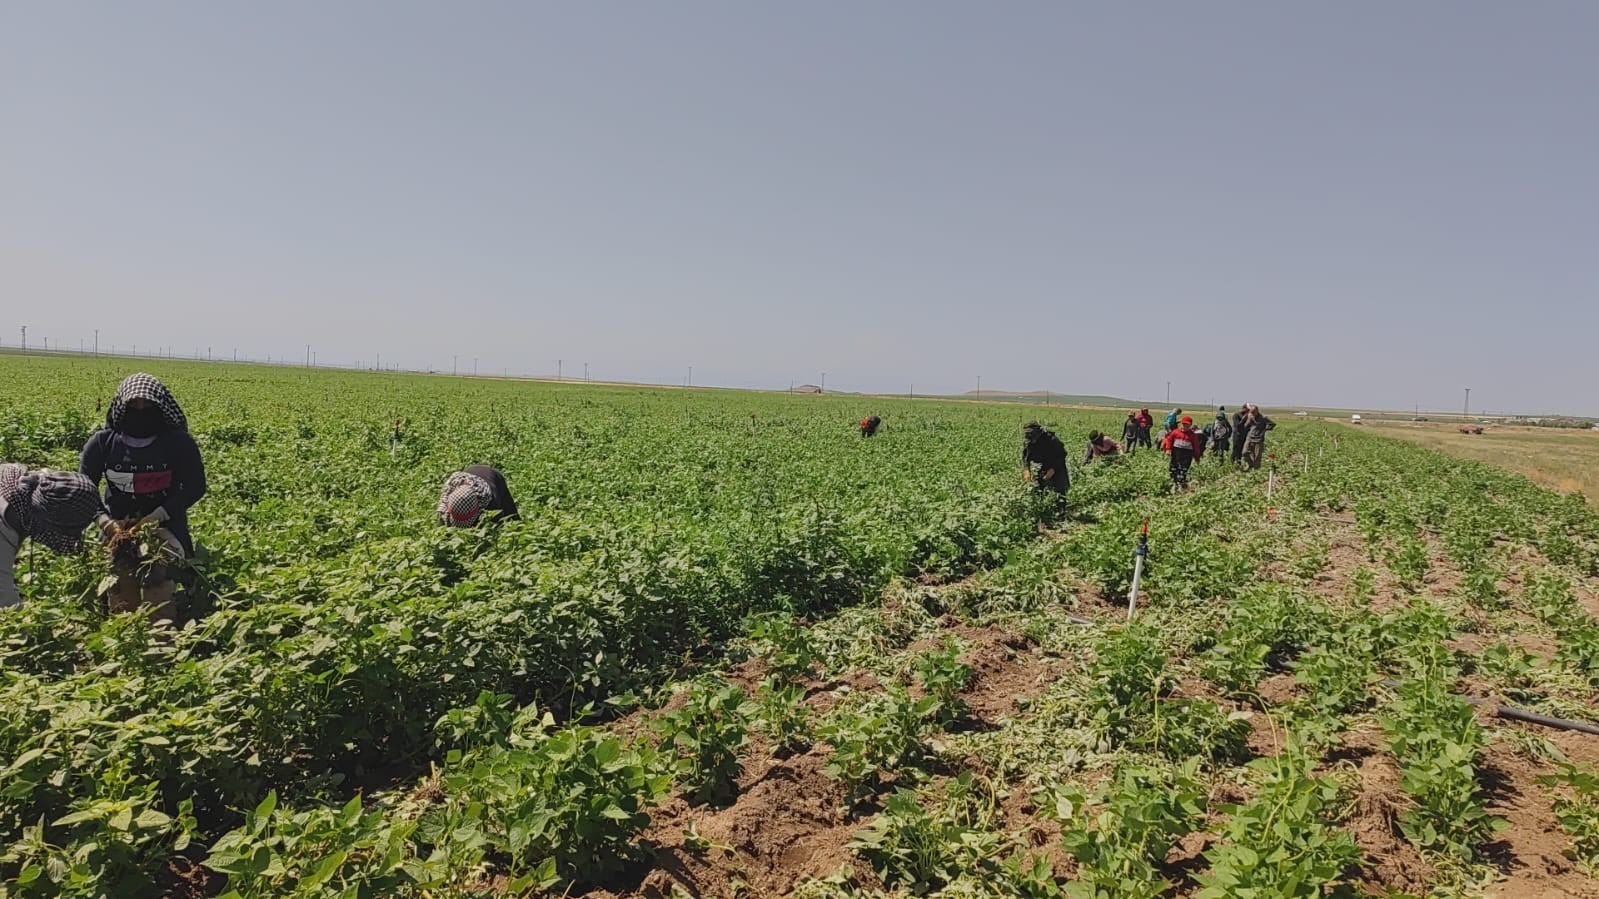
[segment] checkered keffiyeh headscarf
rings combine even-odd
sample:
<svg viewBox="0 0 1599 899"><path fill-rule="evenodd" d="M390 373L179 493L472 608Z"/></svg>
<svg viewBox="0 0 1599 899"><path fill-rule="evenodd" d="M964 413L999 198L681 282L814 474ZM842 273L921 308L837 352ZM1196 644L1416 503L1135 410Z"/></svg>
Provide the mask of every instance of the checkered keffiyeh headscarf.
<svg viewBox="0 0 1599 899"><path fill-rule="evenodd" d="M476 524L483 510L492 501L492 488L483 478L466 472L456 472L447 479L436 511L442 524L454 527L469 527Z"/></svg>
<svg viewBox="0 0 1599 899"><path fill-rule="evenodd" d="M152 375L140 372L129 376L121 383L111 403L106 419L107 427L116 431L121 431L128 403L136 399L144 399L160 410L169 427L179 431L187 431L186 416L166 385Z"/></svg>
<svg viewBox="0 0 1599 899"><path fill-rule="evenodd" d="M9 509L13 509L22 534L56 552L67 555L81 548L83 530L96 518L102 507L94 484L82 474L45 469L30 471L21 464L0 464L0 494Z"/></svg>

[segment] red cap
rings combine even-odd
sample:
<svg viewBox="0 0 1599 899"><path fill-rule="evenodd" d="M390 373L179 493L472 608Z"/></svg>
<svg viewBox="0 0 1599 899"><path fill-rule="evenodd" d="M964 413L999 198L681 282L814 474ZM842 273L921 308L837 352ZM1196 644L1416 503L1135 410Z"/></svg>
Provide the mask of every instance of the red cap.
<svg viewBox="0 0 1599 899"><path fill-rule="evenodd" d="M1181 424L1187 425L1191 425L1193 422L1192 417L1184 415L1180 420Z"/></svg>

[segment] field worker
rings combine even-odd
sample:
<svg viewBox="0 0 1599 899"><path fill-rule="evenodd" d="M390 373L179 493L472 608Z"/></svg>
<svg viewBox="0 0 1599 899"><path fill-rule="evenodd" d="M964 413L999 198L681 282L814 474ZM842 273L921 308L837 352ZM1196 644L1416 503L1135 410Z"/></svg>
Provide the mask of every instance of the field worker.
<svg viewBox="0 0 1599 899"><path fill-rule="evenodd" d="M93 483L106 482L104 500L107 513L99 518L103 535L109 541L126 532L151 528L173 558L179 560L192 556L194 549L187 512L205 494L207 486L205 468L198 446L188 430L186 416L164 383L147 373L135 373L121 383L107 411L105 426L89 439L82 452L79 471ZM122 572L107 598L112 612L130 611L142 604L152 606L169 617L174 584L168 574L172 566L161 566L162 580L153 580L147 570L141 578Z"/></svg>
<svg viewBox="0 0 1599 899"><path fill-rule="evenodd" d="M1206 426L1203 433L1207 440L1207 448L1219 460L1225 460L1229 452L1229 445L1232 434L1232 428L1228 421L1224 406L1216 414L1215 421Z"/></svg>
<svg viewBox="0 0 1599 899"><path fill-rule="evenodd" d="M1122 429L1122 440L1128 454L1131 455L1139 442L1140 426L1136 411L1130 411Z"/></svg>
<svg viewBox="0 0 1599 899"><path fill-rule="evenodd" d="M860 421L861 435L864 438L874 437L881 423L881 418L874 413Z"/></svg>
<svg viewBox="0 0 1599 899"><path fill-rule="evenodd" d="M1147 448L1153 448L1151 433L1154 421L1148 407L1140 408L1138 419L1140 430L1138 441L1138 445Z"/></svg>
<svg viewBox="0 0 1599 899"><path fill-rule="evenodd" d="M1193 462L1202 456L1204 448L1201 435L1193 428L1193 419L1184 415L1177 423L1177 427L1166 434L1163 439L1161 448L1170 455L1169 467L1174 489L1178 491L1185 491L1189 489L1188 478L1189 470Z"/></svg>
<svg viewBox="0 0 1599 899"><path fill-rule="evenodd" d="M1033 479L1039 488L1051 490L1062 495L1070 488L1070 479L1067 467L1064 445L1054 433L1044 428L1035 421L1024 425L1024 446L1022 452L1022 462L1024 470L1024 478ZM1035 480L1033 470L1035 464L1039 470Z"/></svg>
<svg viewBox="0 0 1599 899"><path fill-rule="evenodd" d="M1105 458L1109 460L1116 458L1122 451L1122 446L1098 430L1091 432L1083 465L1089 464L1095 458Z"/></svg>
<svg viewBox="0 0 1599 899"><path fill-rule="evenodd" d="M473 527L480 521L484 512L493 512L501 520L519 519L519 511L503 475L492 466L476 465L454 473L447 478L436 510L440 524L451 527Z"/></svg>
<svg viewBox="0 0 1599 899"><path fill-rule="evenodd" d="M59 554L72 554L80 549L84 531L103 510L94 484L81 474L44 469L30 471L23 464L0 464L0 608L19 605L22 599L15 579L14 567L23 540L30 539Z"/></svg>
<svg viewBox="0 0 1599 899"><path fill-rule="evenodd" d="M1240 463L1244 446L1245 422L1249 405L1245 404L1232 416L1231 443L1231 461L1235 466Z"/></svg>
<svg viewBox="0 0 1599 899"><path fill-rule="evenodd" d="M1163 423L1164 429L1163 438L1164 434L1176 429L1183 414L1183 410L1179 406L1168 412Z"/></svg>
<svg viewBox="0 0 1599 899"><path fill-rule="evenodd" d="M1247 411L1244 430L1240 436L1243 446L1242 457L1248 469L1255 470L1261 466L1265 452L1266 432L1275 428L1275 423L1261 412L1257 406L1251 404Z"/></svg>

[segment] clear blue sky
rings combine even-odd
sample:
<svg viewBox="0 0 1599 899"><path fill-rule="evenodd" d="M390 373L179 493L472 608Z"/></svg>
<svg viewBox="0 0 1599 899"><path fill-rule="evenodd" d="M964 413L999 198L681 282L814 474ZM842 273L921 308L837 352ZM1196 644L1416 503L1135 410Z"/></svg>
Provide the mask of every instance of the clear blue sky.
<svg viewBox="0 0 1599 899"><path fill-rule="evenodd" d="M8 3L0 14L0 341L14 347L20 326L71 347L101 328L101 343L295 357L311 342L321 361L373 360L448 369L454 353L491 371L579 373L670 382L774 387L818 379L843 390L959 392L975 386L1112 394L1193 401L1458 408L1467 385L1477 408L1599 413L1593 344L1599 328L1599 2L1142 3L740 2L715 3Z"/></svg>

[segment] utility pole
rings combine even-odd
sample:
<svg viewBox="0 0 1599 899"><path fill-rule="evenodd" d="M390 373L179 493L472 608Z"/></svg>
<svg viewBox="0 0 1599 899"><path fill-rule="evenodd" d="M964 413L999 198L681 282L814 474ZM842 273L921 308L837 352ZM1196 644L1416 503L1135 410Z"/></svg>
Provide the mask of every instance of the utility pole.
<svg viewBox="0 0 1599 899"><path fill-rule="evenodd" d="M689 364L687 374L687 379L686 386L692 387L692 380L693 366Z"/></svg>
<svg viewBox="0 0 1599 899"><path fill-rule="evenodd" d="M825 393L825 385L826 371L821 372L821 377L819 387L819 392Z"/></svg>
<svg viewBox="0 0 1599 899"><path fill-rule="evenodd" d="M452 376L458 375L458 354L452 354Z"/></svg>
<svg viewBox="0 0 1599 899"><path fill-rule="evenodd" d="M1168 380L1166 383L1166 405L1170 406L1170 388L1171 382Z"/></svg>
<svg viewBox="0 0 1599 899"><path fill-rule="evenodd" d="M308 368L311 364L311 347L308 343L306 346L306 352L305 363Z"/></svg>
<svg viewBox="0 0 1599 899"><path fill-rule="evenodd" d="M97 357L99 355L98 346L99 329L97 327L94 331L94 353Z"/></svg>
<svg viewBox="0 0 1599 899"><path fill-rule="evenodd" d="M584 366L584 380L586 383L589 379L589 364L586 360L583 364Z"/></svg>
<svg viewBox="0 0 1599 899"><path fill-rule="evenodd" d="M1471 389L1468 387L1465 388L1465 401L1464 412L1465 416L1469 418L1470 414L1469 410L1470 408L1469 401Z"/></svg>
<svg viewBox="0 0 1599 899"><path fill-rule="evenodd" d="M562 373L564 360L558 358L558 362L557 381L562 380L563 375Z"/></svg>
<svg viewBox="0 0 1599 899"><path fill-rule="evenodd" d="M981 375L978 374L976 382L976 395L978 400L982 399L981 398Z"/></svg>
<svg viewBox="0 0 1599 899"><path fill-rule="evenodd" d="M23 325L21 328L21 350L26 353L27 346L26 342L27 326Z"/></svg>
<svg viewBox="0 0 1599 899"><path fill-rule="evenodd" d="M43 350L48 353L48 337L43 337Z"/></svg>
<svg viewBox="0 0 1599 899"><path fill-rule="evenodd" d="M474 361L473 374L475 378L478 374L478 357L474 357Z"/></svg>

